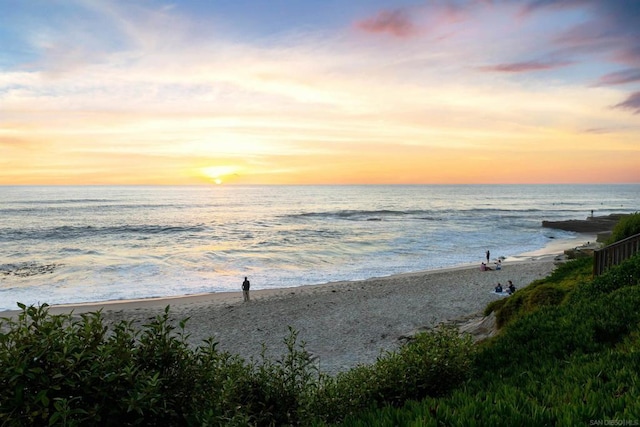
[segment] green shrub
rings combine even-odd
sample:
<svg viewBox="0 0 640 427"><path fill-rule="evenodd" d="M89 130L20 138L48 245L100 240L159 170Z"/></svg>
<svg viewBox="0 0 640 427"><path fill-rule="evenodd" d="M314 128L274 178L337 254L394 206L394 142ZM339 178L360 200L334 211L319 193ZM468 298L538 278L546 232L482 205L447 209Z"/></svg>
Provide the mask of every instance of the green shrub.
<svg viewBox="0 0 640 427"><path fill-rule="evenodd" d="M297 349L295 331L286 340L290 352L276 362L264 358L262 365L248 365L238 357L216 351L216 343L209 340L194 350L187 347L184 331L185 321L180 322L180 331L170 323L168 306L163 315L138 330L125 321L115 325L111 331L103 324L100 312L88 314L76 319L69 315L49 316L46 304L37 308L21 306L23 311L16 320L4 319L3 329L8 331L0 336L0 421L9 425L187 425L296 425L311 416L306 410L308 397L317 379L307 351Z"/></svg>
<svg viewBox="0 0 640 427"><path fill-rule="evenodd" d="M128 324L122 322L114 334L109 336L99 313L83 315L81 320L73 319L69 316L48 316L47 306L28 308L22 305L23 311L16 321L5 319L9 328L8 333L0 335L0 386L2 393L0 400L0 418L14 425L40 425L48 422L75 425L92 422L109 423L116 412L121 418L113 421L125 424L141 414L153 418L156 408L146 404L157 397L159 385L158 377L148 372L140 372L134 364L135 354L121 349L128 348L135 337Z"/></svg>
<svg viewBox="0 0 640 427"><path fill-rule="evenodd" d="M623 216L616 224L609 239L607 241L608 245L640 233L640 213L634 213L634 214Z"/></svg>
<svg viewBox="0 0 640 427"><path fill-rule="evenodd" d="M492 312L498 312L502 309L508 298L500 298L489 303L485 308L483 312L484 317L485 316L489 316Z"/></svg>
<svg viewBox="0 0 640 427"><path fill-rule="evenodd" d="M311 410L313 396L320 385L324 380L325 376L320 374L310 355L305 349L304 343L297 344L297 332L289 327L290 334L284 341L288 350L281 360L273 361L265 357L263 351L261 363L252 365L251 380L250 388L246 390L244 404L250 416L250 421L255 425L298 425L313 417Z"/></svg>
<svg viewBox="0 0 640 427"><path fill-rule="evenodd" d="M582 260L579 260L572 261L559 264L551 274L546 278L541 281L552 282L557 284L568 283L582 283L586 280L590 280L592 271L592 261L580 259Z"/></svg>
<svg viewBox="0 0 640 427"><path fill-rule="evenodd" d="M455 328L443 326L432 332L417 335L413 341L394 352L384 353L374 365L360 366L329 379L323 388L319 389L315 401L316 413L327 422L335 422L350 414L355 414L367 408L389 405L399 406L409 400L418 400L428 396L439 396L445 394L469 378L471 373L472 355L475 349L469 336L461 337Z"/></svg>
<svg viewBox="0 0 640 427"><path fill-rule="evenodd" d="M640 253L623 262L614 268L610 268L603 274L594 278L591 282L586 283L577 290L572 297L573 302L596 297L603 294L609 293L621 288L637 286L640 284Z"/></svg>
<svg viewBox="0 0 640 427"><path fill-rule="evenodd" d="M562 302L565 296L565 291L557 286L550 284L545 284L535 288L528 294L527 303L527 307L530 311L536 308L539 308L543 306L558 305Z"/></svg>
<svg viewBox="0 0 640 427"><path fill-rule="evenodd" d="M292 328L285 342L288 350L283 357L274 361L263 356L260 361L248 363L238 356L218 351L212 339L193 349L187 345L184 330L186 319L177 323L169 318L169 309L148 324L136 329L128 321L106 326L100 312L80 315L49 315L47 306L31 307L20 305L22 312L15 319L1 319L0 327L0 425L21 426L46 425L86 426L99 425L142 425L273 426L310 425L316 420L339 421L348 415L372 406L403 404L406 400L441 395L455 387L470 376L473 349L470 338L460 337L455 329L443 327L434 332L417 336L414 341L396 351L383 354L375 364L358 367L335 377L320 374L303 344L297 344L297 334Z"/></svg>
<svg viewBox="0 0 640 427"><path fill-rule="evenodd" d="M574 289L580 285L589 282L592 278L592 259L578 259L559 265L550 276L544 279L537 280L509 297L492 302L485 309L484 314L488 315L492 312L496 312L496 323L499 329L516 319L533 312L539 308L549 305L557 305L563 302Z"/></svg>

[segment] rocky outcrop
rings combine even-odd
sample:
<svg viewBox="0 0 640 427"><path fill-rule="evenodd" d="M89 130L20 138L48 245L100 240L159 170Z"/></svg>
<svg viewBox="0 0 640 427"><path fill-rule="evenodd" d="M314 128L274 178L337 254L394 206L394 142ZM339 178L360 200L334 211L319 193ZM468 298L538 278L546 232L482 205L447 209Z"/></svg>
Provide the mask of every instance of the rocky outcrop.
<svg viewBox="0 0 640 427"><path fill-rule="evenodd" d="M463 334L470 334L474 343L479 342L497 335L498 329L496 321L495 312L493 312L488 316L469 319L459 326L459 332Z"/></svg>
<svg viewBox="0 0 640 427"><path fill-rule="evenodd" d="M617 223L625 214L612 214L607 216L601 216L589 217L583 220L548 221L542 221L542 227L557 229L568 231L583 233L594 233L611 232Z"/></svg>
<svg viewBox="0 0 640 427"><path fill-rule="evenodd" d="M470 335L474 344L493 337L498 334L498 330L495 313L494 311L487 316L484 316L480 313L465 316L440 324L447 325L456 327L461 335ZM398 341L404 344L414 340L417 334L432 330L430 327L419 327L407 334L398 337Z"/></svg>

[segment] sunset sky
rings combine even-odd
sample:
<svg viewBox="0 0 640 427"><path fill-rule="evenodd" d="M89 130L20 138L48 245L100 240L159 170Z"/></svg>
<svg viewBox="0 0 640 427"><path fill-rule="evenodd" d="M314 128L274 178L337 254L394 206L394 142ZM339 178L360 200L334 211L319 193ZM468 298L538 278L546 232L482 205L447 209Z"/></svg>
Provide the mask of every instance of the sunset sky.
<svg viewBox="0 0 640 427"><path fill-rule="evenodd" d="M290 184L463 183L585 183L640 182L640 0L433 0L429 1L335 0L0 0L0 184Z"/></svg>

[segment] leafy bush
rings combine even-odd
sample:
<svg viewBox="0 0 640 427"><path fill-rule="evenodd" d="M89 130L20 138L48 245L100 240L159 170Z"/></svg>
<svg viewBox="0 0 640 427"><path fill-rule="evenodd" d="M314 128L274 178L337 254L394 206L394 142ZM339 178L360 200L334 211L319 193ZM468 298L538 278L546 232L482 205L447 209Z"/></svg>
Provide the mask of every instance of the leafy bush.
<svg viewBox="0 0 640 427"><path fill-rule="evenodd" d="M107 425L147 425L268 426L311 425L315 420L338 421L348 415L371 405L402 404L405 400L441 395L465 380L470 372L472 347L470 339L462 338L452 328L443 328L435 332L418 336L411 344L381 356L374 365L362 366L334 378L319 373L304 345L297 342L297 334L293 329L285 340L288 352L275 362L263 355L261 361L249 363L237 356L217 351L215 342L207 340L194 349L187 345L184 330L186 319L177 324L169 318L169 309L148 324L136 329L129 321L107 326L100 312L80 315L49 315L47 305L32 308L21 305L22 311L15 319L0 319L0 425L22 426L53 425L78 426Z"/></svg>
<svg viewBox="0 0 640 427"><path fill-rule="evenodd" d="M21 304L23 310L16 320L3 319L9 329L6 334L0 334L0 418L13 425L63 424L67 425L98 424L107 425L134 424L141 419L157 422L178 419L183 411L178 404L185 394L185 383L179 378L184 374L187 380L192 376L183 368L190 365L183 360L189 355L184 342L161 335L166 327L161 319L149 326L158 333L152 339L144 335L140 340L130 324L122 322L111 332L103 325L100 313L84 314L79 321L68 315L48 315L47 306L28 308ZM157 404L166 395L162 406Z"/></svg>
<svg viewBox="0 0 640 427"><path fill-rule="evenodd" d="M630 215L624 216L617 222L614 228L610 237L607 241L608 245L640 233L640 213L635 213Z"/></svg>
<svg viewBox="0 0 640 427"><path fill-rule="evenodd" d="M508 300L508 298L500 298L489 303L485 308L483 312L483 314L485 317L490 315L491 313L500 311Z"/></svg>
<svg viewBox="0 0 640 427"><path fill-rule="evenodd" d="M549 277L545 279L537 280L509 297L494 301L486 307L484 314L488 315L492 312L496 312L496 324L500 328L519 318L532 313L542 307L550 305L557 305L563 302L567 296L573 292L579 285L587 283L592 280L592 259L577 259L559 265Z"/></svg>
<svg viewBox="0 0 640 427"><path fill-rule="evenodd" d="M297 332L289 327L290 335L284 340L288 351L281 360L273 361L265 357L263 349L261 364L252 365L251 383L244 393L245 397L244 404L250 416L250 421L256 425L298 425L314 417L309 408L314 394L326 377L320 374L310 355L305 349L304 343L297 345Z"/></svg>
<svg viewBox="0 0 640 427"><path fill-rule="evenodd" d="M389 352L380 357L375 364L368 366L359 366L347 372L338 374L335 378L328 378L324 387L318 390L315 403L318 407L316 411L325 421L332 422L338 421L347 414L354 414L367 408L386 405L400 405L409 400L418 400L428 396L442 396L470 377L474 347L469 336L461 337L453 327L443 326L434 331L417 335L414 340L395 352Z"/></svg>
<svg viewBox="0 0 640 427"><path fill-rule="evenodd" d="M563 300L565 296L565 291L559 287L548 284L544 284L533 289L529 295L528 294L527 304L530 309L537 308L544 306L555 305L559 305Z"/></svg>
<svg viewBox="0 0 640 427"><path fill-rule="evenodd" d="M524 309L526 300L527 293L520 290L508 297L504 299L505 303L501 306L498 307L498 311L496 313L496 326L500 328L524 313Z"/></svg>
<svg viewBox="0 0 640 427"><path fill-rule="evenodd" d="M574 292L572 296L573 302L596 297L600 295L612 292L618 289L636 286L640 285L640 254L636 254L635 256L627 260L614 268L609 269L602 275L596 277L591 281L586 283Z"/></svg>

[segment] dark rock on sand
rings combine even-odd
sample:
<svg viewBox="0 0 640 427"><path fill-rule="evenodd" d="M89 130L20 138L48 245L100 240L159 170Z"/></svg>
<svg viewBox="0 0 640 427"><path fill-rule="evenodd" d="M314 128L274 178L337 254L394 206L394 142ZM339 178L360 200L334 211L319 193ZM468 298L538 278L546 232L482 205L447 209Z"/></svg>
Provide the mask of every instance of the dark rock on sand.
<svg viewBox="0 0 640 427"><path fill-rule="evenodd" d="M606 216L589 217L583 220L548 221L542 221L542 227L557 229L568 231L583 233L598 233L611 231L620 219L626 215L624 214L613 214Z"/></svg>

